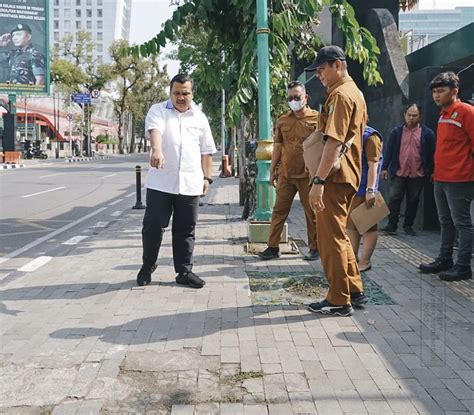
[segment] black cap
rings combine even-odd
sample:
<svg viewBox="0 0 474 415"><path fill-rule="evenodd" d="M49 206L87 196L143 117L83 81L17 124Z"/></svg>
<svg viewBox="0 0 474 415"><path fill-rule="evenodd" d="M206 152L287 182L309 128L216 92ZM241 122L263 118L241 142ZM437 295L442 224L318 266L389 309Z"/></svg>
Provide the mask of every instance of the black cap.
<svg viewBox="0 0 474 415"><path fill-rule="evenodd" d="M318 51L317 56L313 63L309 66L304 69L306 71L315 71L318 67L327 62L338 60L345 61L346 57L344 51L340 47L333 45L327 46L322 48Z"/></svg>
<svg viewBox="0 0 474 415"><path fill-rule="evenodd" d="M17 31L25 31L30 33L31 35L32 31L29 25L20 23L16 25L12 28L10 34L12 34Z"/></svg>

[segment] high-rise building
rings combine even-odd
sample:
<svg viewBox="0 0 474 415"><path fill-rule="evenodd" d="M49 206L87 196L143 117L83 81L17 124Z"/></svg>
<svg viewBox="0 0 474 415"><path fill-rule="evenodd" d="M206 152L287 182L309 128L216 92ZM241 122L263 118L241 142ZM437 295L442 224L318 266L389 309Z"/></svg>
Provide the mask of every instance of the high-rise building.
<svg viewBox="0 0 474 415"><path fill-rule="evenodd" d="M59 46L61 41L66 35L70 35L79 30L85 30L91 34L95 46L93 56L97 63L105 63L110 61L108 53L108 49L114 40L122 39L129 40L132 0L50 0L50 16L51 38L51 47Z"/></svg>
<svg viewBox="0 0 474 415"><path fill-rule="evenodd" d="M408 38L408 53L412 52L449 34L473 22L474 22L474 7L457 7L450 10L433 9L435 10L415 10L407 12L401 12L399 15L399 30Z"/></svg>

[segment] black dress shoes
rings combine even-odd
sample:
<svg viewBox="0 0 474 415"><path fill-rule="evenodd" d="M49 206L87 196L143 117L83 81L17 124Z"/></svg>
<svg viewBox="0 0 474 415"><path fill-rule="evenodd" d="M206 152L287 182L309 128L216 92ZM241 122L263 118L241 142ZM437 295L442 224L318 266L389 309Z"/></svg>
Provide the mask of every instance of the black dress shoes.
<svg viewBox="0 0 474 415"><path fill-rule="evenodd" d="M439 277L441 280L450 282L451 281L455 281L468 280L472 278L472 269L468 266L456 265L450 269L446 271L440 272Z"/></svg>
<svg viewBox="0 0 474 415"><path fill-rule="evenodd" d="M426 264L420 264L419 269L421 273L438 273L442 271L446 271L452 268L454 264L452 260L443 260L438 258L433 261L433 262Z"/></svg>

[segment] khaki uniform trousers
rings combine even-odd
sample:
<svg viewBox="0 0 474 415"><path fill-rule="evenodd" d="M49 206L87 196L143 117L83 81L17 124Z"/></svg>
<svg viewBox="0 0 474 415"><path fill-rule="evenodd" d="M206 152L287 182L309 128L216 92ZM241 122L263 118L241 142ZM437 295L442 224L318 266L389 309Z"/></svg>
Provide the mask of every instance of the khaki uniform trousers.
<svg viewBox="0 0 474 415"><path fill-rule="evenodd" d="M324 188L323 201L325 208L322 212L317 212L316 217L318 243L321 261L329 284L329 290L326 298L331 304L338 305L350 304L350 293L358 293L363 292L363 285L355 256L349 239L346 233L346 226L352 200L356 193L350 184L325 182Z"/></svg>
<svg viewBox="0 0 474 415"><path fill-rule="evenodd" d="M268 246L276 248L279 244L282 229L291 209L292 203L297 192L304 209L306 220L308 243L309 249L318 251L318 249L315 220L315 216L309 204L309 178L288 178L279 176L276 189L276 201L273 209Z"/></svg>

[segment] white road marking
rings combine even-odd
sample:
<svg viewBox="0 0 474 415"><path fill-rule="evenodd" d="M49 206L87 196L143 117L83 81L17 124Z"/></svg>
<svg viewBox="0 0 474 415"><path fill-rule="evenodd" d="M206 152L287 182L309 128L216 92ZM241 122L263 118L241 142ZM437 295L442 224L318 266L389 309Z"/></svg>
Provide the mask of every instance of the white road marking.
<svg viewBox="0 0 474 415"><path fill-rule="evenodd" d="M47 175L38 177L41 178L46 178L55 176L60 175L66 174L64 173L56 173L54 174Z"/></svg>
<svg viewBox="0 0 474 415"><path fill-rule="evenodd" d="M112 206L113 206L121 202L122 201L124 200L122 199L117 199L117 200L112 202L107 205Z"/></svg>
<svg viewBox="0 0 474 415"><path fill-rule="evenodd" d="M56 188L43 191L27 195L22 196L23 198L27 198L38 195L51 192L62 189L66 188L63 185L62 187L58 187Z"/></svg>
<svg viewBox="0 0 474 415"><path fill-rule="evenodd" d="M7 278L11 273L10 272L5 274L0 277L0 281L1 281Z"/></svg>
<svg viewBox="0 0 474 415"><path fill-rule="evenodd" d="M87 238L88 238L88 236L81 235L73 237L62 243L62 245L75 245L79 243L81 241Z"/></svg>
<svg viewBox="0 0 474 415"><path fill-rule="evenodd" d="M102 178L106 178L115 176L118 174L116 173L108 175L102 177Z"/></svg>
<svg viewBox="0 0 474 415"><path fill-rule="evenodd" d="M44 242L71 228L84 221L100 213L106 209L104 206L83 217L60 228L28 244L23 247L16 250L0 258L0 265L15 257Z"/></svg>
<svg viewBox="0 0 474 415"><path fill-rule="evenodd" d="M48 256L41 256L37 258L18 269L18 271L23 272L30 272L34 271L40 267L44 265L52 259L52 257Z"/></svg>
<svg viewBox="0 0 474 415"><path fill-rule="evenodd" d="M104 228L109 225L110 222L106 222L100 221L101 222L98 222L94 225L90 227L92 228Z"/></svg>
<svg viewBox="0 0 474 415"><path fill-rule="evenodd" d="M109 216L116 217L117 217L121 215L122 213L122 211L116 211L110 214L112 215Z"/></svg>
<svg viewBox="0 0 474 415"><path fill-rule="evenodd" d="M127 198L135 195L136 193L137 192L133 192L129 194L124 197L128 197Z"/></svg>

